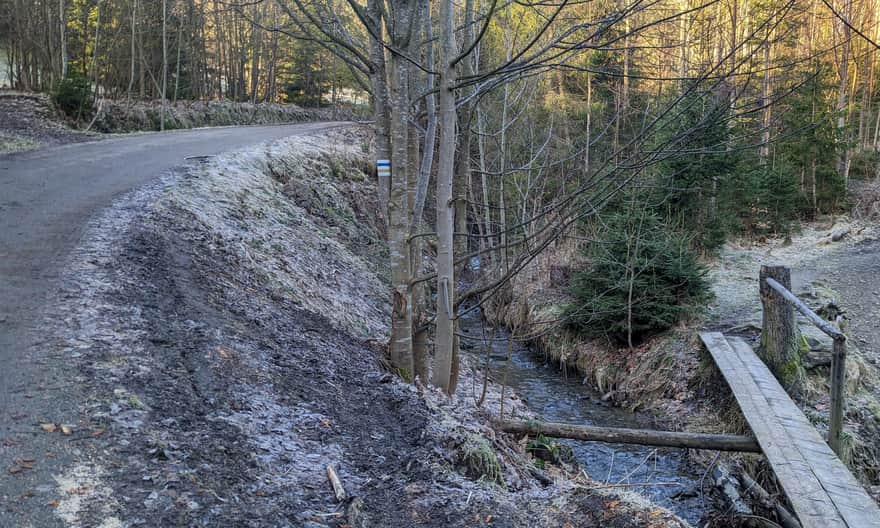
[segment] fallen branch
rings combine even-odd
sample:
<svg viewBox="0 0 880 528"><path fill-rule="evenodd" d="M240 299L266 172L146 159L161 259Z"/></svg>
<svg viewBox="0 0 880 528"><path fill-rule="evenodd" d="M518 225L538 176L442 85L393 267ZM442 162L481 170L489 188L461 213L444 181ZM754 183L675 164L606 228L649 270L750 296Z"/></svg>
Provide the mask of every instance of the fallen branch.
<svg viewBox="0 0 880 528"><path fill-rule="evenodd" d="M645 487L666 486L682 486L682 484L678 482L667 482L641 482L627 483L605 484L593 486L584 486L583 489L590 490L595 490L617 488Z"/></svg>
<svg viewBox="0 0 880 528"><path fill-rule="evenodd" d="M343 503L347 497L346 492L335 470L332 465L327 465L326 470L327 476L332 486L337 502Z"/></svg>
<svg viewBox="0 0 880 528"><path fill-rule="evenodd" d="M762 503L766 507L774 510L781 525L785 528L801 528L801 524L793 514L775 499L759 484L746 473L744 472L738 475L742 483L745 488L745 492L750 494Z"/></svg>
<svg viewBox="0 0 880 528"><path fill-rule="evenodd" d="M505 432L519 434L538 435L601 442L712 450L761 453L761 449L754 438L749 436L662 431L590 426L531 421L496 420L494 426Z"/></svg>

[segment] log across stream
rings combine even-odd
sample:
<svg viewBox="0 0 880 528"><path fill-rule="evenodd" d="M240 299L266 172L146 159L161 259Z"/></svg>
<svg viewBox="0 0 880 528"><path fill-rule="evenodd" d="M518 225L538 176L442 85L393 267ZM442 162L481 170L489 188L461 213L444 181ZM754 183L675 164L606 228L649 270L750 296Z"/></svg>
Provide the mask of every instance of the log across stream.
<svg viewBox="0 0 880 528"><path fill-rule="evenodd" d="M508 332L499 328L493 341L491 329L486 325L484 337L480 313L475 311L463 316L460 325L461 332L471 338L462 338L462 345L475 368L482 368L486 355L486 346L490 346L490 375L499 384L506 375L507 383L535 414L543 420L576 424L647 429L656 428L649 417L618 408L601 400L601 395L582 384L576 373L569 373L567 379L555 365L547 365L533 348L514 342L509 366L506 361ZM671 510L692 524L698 525L700 519L717 512L719 505L712 496L712 475L703 476L706 470L690 464L684 450L572 440L558 440L571 447L578 461L590 477L599 482L614 485L631 483L637 485L621 487L644 495L652 501Z"/></svg>

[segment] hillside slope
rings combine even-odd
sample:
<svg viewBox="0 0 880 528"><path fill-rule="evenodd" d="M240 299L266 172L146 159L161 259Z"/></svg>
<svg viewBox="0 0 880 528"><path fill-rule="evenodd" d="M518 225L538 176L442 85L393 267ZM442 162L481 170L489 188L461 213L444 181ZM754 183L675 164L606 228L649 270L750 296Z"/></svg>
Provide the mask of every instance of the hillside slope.
<svg viewBox="0 0 880 528"><path fill-rule="evenodd" d="M488 425L489 411L475 408L469 398L449 401L433 392L398 382L381 368L381 346L387 334L387 286L382 277L385 255L375 223L372 183L364 173L367 139L350 131L292 138L245 152L217 157L124 197L94 221L66 267L64 291L46 316L47 347L85 387L77 424L69 424L78 443L75 460L52 489L40 488L38 498L13 503L10 508L53 507L63 526L529 526L685 526L666 511L634 498L614 494L555 470L541 476L511 437L496 435ZM338 505L324 473L333 464L352 499Z"/></svg>

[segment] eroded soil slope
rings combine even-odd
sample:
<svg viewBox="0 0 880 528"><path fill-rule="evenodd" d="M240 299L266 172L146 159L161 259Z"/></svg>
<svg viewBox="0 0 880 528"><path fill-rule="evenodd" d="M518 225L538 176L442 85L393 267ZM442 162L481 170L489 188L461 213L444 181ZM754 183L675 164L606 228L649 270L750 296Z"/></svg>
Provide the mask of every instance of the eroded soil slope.
<svg viewBox="0 0 880 528"><path fill-rule="evenodd" d="M492 433L486 414L467 400L451 401L397 381L382 369L380 343L387 337L387 288L381 276L385 250L377 234L370 182L363 169L364 138L348 131L324 136L292 138L273 145L212 160L125 197L93 221L83 243L68 262L64 292L47 315L48 339L74 377L84 382L86 395L70 441L77 441L76 462L59 475L54 490L41 490L38 507L53 508L64 526L530 526L684 526L665 510L627 500L551 472L536 480L534 466L512 439ZM324 474L328 465L335 467L351 499L338 504ZM26 521L30 500L14 503Z"/></svg>

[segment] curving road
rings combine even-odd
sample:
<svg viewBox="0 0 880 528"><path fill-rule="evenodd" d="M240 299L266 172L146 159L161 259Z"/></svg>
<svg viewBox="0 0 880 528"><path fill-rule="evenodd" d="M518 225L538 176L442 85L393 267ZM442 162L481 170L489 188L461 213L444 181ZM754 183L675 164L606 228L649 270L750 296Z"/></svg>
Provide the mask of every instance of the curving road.
<svg viewBox="0 0 880 528"><path fill-rule="evenodd" d="M208 156L262 142L337 127L345 123L310 123L290 125L212 128L135 135L57 147L0 158L0 526L50 526L56 522L39 493L51 484L54 471L62 466L74 443L60 441L61 436L41 433L37 425L48 422L62 423L71 411L77 389L71 373L60 372L39 350L41 337L36 314L55 289L60 262L77 243L89 218L120 194L152 180L167 171L191 162L186 158Z"/></svg>

